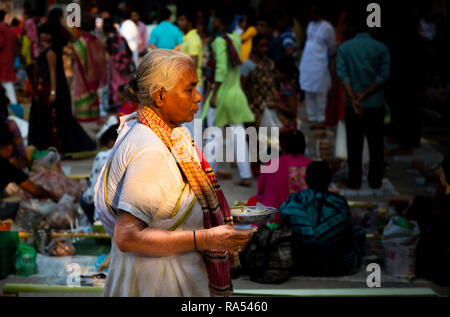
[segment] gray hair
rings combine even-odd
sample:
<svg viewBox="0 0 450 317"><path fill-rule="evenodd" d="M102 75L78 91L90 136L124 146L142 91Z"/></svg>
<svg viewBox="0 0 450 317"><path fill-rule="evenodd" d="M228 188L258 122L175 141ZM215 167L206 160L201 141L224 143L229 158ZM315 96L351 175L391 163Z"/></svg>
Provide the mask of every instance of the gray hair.
<svg viewBox="0 0 450 317"><path fill-rule="evenodd" d="M190 66L194 67L193 61L189 55L178 51L166 49L156 49L146 54L143 58L139 66L134 79L129 82L128 93L131 100L142 105L154 104L154 100L153 95L162 88L169 91L176 85L184 71L188 69Z"/></svg>

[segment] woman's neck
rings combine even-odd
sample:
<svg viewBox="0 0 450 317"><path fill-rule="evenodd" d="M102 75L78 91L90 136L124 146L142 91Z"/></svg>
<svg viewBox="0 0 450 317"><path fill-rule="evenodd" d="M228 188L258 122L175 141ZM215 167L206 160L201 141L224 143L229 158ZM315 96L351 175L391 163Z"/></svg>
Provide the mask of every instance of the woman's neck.
<svg viewBox="0 0 450 317"><path fill-rule="evenodd" d="M173 123L164 115L160 109L160 108L153 106L149 106L151 110L155 112L162 121L168 126L170 130L172 130L178 127L177 125Z"/></svg>

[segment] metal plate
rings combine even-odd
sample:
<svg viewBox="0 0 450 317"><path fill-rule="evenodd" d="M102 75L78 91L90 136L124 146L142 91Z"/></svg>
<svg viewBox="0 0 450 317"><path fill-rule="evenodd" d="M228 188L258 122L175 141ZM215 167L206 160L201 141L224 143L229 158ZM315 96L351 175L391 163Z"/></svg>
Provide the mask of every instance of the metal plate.
<svg viewBox="0 0 450 317"><path fill-rule="evenodd" d="M237 215L233 215L233 220L235 224L263 224L272 221L275 217L277 210L276 208L268 207L264 207L265 211L264 213L258 212L258 214L252 214L252 212L247 212ZM257 207L253 207L249 206L244 208L251 210L256 208Z"/></svg>

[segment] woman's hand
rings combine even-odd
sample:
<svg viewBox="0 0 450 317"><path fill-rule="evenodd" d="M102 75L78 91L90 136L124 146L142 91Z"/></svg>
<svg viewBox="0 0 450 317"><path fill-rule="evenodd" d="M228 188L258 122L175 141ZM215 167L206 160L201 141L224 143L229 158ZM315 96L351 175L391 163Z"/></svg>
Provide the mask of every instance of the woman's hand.
<svg viewBox="0 0 450 317"><path fill-rule="evenodd" d="M268 102L267 105L268 107L272 109L274 108L278 108L278 103L271 101L272 102Z"/></svg>
<svg viewBox="0 0 450 317"><path fill-rule="evenodd" d="M210 101L210 107L212 108L216 108L217 106L216 102L217 100L217 96L219 89L221 85L221 82L215 82L214 84L214 88L212 90L212 95Z"/></svg>
<svg viewBox="0 0 450 317"><path fill-rule="evenodd" d="M216 108L216 103L217 95L214 91L213 93L210 100L210 107L212 108Z"/></svg>
<svg viewBox="0 0 450 317"><path fill-rule="evenodd" d="M242 251L246 246L254 231L252 230L238 230L229 225L224 225L205 230L204 244L201 249L211 249L233 251Z"/></svg>

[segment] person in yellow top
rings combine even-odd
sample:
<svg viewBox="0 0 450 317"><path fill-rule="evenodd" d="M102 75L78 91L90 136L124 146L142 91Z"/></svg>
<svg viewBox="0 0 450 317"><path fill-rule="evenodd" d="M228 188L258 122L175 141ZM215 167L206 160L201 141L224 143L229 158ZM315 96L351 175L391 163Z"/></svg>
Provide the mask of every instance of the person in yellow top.
<svg viewBox="0 0 450 317"><path fill-rule="evenodd" d="M241 43L242 41L241 50L241 61L243 62L249 59L251 50L252 48L252 41L254 37L258 34L258 32L256 28L253 24L252 22L247 28L248 23L248 19L245 15L239 22L239 25L241 29L245 30L241 35Z"/></svg>
<svg viewBox="0 0 450 317"><path fill-rule="evenodd" d="M198 92L203 96L203 84L202 67L201 69L202 61L202 40L197 31L194 27L196 21L196 17L195 12L187 11L180 12L177 19L177 24L179 28L184 34L183 41L180 47L180 51L189 55L192 59L196 68L197 72L198 81L197 88ZM202 109L202 103L198 103L199 109L196 113L193 120L191 122L187 122L182 125L187 128L193 138L195 139L194 134L194 127L195 119L201 119ZM203 131L198 131L201 133Z"/></svg>

